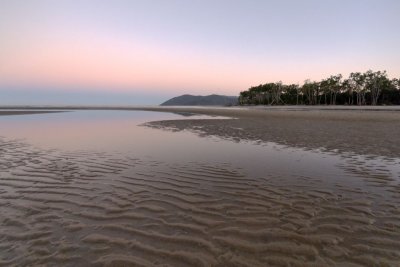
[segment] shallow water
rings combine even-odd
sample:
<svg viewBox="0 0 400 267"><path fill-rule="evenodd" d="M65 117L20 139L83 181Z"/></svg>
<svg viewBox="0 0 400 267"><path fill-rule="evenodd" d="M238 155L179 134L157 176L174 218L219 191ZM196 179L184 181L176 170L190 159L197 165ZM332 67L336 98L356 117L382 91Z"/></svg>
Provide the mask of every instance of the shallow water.
<svg viewBox="0 0 400 267"><path fill-rule="evenodd" d="M147 121L187 118L177 114L134 111L74 111L64 113L9 116L0 117L0 265L64 265L69 266L102 265L119 266L299 266L398 266L400 261L400 177L399 159L370 158L365 156L329 153L281 146L273 143L237 142L185 131L181 132L150 128L143 125ZM210 118L206 116L196 116L189 119Z"/></svg>

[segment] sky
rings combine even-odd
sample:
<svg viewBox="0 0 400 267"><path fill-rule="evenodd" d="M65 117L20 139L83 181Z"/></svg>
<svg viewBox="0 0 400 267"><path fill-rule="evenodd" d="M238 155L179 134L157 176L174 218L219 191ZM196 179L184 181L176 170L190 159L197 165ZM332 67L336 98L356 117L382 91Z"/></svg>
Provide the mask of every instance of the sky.
<svg viewBox="0 0 400 267"><path fill-rule="evenodd" d="M0 105L29 104L113 104L157 104L171 97L182 94L206 95L211 94L237 95L251 86L266 82L303 83L305 79L318 80L339 73L347 75L351 72L371 70L387 70L389 77L400 77L400 0L178 0L0 0Z"/></svg>

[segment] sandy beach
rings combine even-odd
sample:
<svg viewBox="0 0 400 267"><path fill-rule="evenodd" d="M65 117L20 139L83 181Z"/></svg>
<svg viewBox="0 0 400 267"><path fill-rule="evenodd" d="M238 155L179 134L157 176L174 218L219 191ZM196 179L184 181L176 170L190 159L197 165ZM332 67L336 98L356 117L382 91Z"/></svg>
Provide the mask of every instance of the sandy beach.
<svg viewBox="0 0 400 267"><path fill-rule="evenodd" d="M380 107L376 108L316 107L308 107L298 108L294 107L260 108L206 108L162 107L160 108L150 108L146 110L152 110L172 112L189 112L200 114L231 117L236 119L210 120L181 120L152 122L147 124L148 126L178 130L194 130L203 134L229 138L237 141L244 140L270 142L309 149L321 149L340 152L350 152L358 154L393 157L400 157L400 137L398 133L400 128L400 109Z"/></svg>
<svg viewBox="0 0 400 267"><path fill-rule="evenodd" d="M24 141L2 136L0 142L0 266L64 265L79 266L306 266L397 266L400 261L400 213L399 180L400 170L394 158L399 158L399 112L388 110L294 110L219 108L180 108L141 107L140 110L202 114L229 117L225 120L216 118L160 120L150 121L133 130L143 129L148 131L142 140L129 134L124 139L119 132L108 142L123 141L125 146L133 145L131 150L45 149ZM110 127L116 128L123 132L129 131L125 119L119 124L109 124L123 115L110 111L110 117L100 120L105 113L94 113L93 118L101 121L92 136L94 140ZM73 138L78 139L83 128L93 120L77 111L52 115L52 121L71 122L74 115L80 121L87 117L83 124L68 124L70 129L75 127ZM162 136L160 144L150 139L150 133ZM146 142L147 149L141 154L136 143ZM43 122L30 125L32 130L45 127ZM369 160L368 155L384 156L388 159ZM336 153L314 152L321 146ZM265 145L264 142L274 142L288 146ZM217 136L214 142L202 137ZM167 160L161 157L161 153L167 153ZM196 153L206 159L195 157ZM351 154L365 154L365 157ZM35 117L40 121L40 113Z"/></svg>

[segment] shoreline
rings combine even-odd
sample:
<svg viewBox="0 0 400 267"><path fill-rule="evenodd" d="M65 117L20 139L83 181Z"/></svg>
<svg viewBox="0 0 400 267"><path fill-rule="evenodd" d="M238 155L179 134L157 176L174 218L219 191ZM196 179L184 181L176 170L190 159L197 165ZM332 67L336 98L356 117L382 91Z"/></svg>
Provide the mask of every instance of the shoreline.
<svg viewBox="0 0 400 267"><path fill-rule="evenodd" d="M4 116L19 115L26 115L39 114L54 113L58 113L65 112L67 111L49 110L11 110L1 110L0 108L0 116Z"/></svg>
<svg viewBox="0 0 400 267"><path fill-rule="evenodd" d="M331 118L344 119L348 118L353 119L372 119L395 120L400 119L400 105L398 106L234 106L230 107L218 106L0 106L0 114L8 115L12 115L12 113L25 114L45 113L65 111L85 110L132 111L143 111L166 112L177 113L181 112L215 116L235 117L264 117L267 115L274 115L304 117L318 117L322 116Z"/></svg>
<svg viewBox="0 0 400 267"><path fill-rule="evenodd" d="M226 117L226 119L194 119L153 121L143 124L150 127L178 131L188 130L202 135L215 136L236 141L274 142L283 145L306 149L320 149L336 152L348 152L363 155L381 156L392 158L400 158L400 136L397 132L400 128L400 106L379 106L379 110L374 107L311 107L307 106L241 107L177 106L103 107L96 106L76 107L69 106L57 107L42 107L24 107L22 111L16 111L17 107L6 109L0 107L0 115L20 115L79 110L121 110L165 112L180 113L184 112L205 115Z"/></svg>
<svg viewBox="0 0 400 267"><path fill-rule="evenodd" d="M342 105L275 105L271 106L265 105L254 105L232 106L220 106L216 105L204 106L172 106L150 105L59 105L55 106L51 105L6 105L0 106L0 110L66 110L127 110L150 109L158 109L162 110L167 109L191 109L202 110L206 109L231 110L290 110L298 111L307 110L347 110L370 111L400 111L400 105L380 105L374 106L368 105L358 106L354 105L350 106Z"/></svg>

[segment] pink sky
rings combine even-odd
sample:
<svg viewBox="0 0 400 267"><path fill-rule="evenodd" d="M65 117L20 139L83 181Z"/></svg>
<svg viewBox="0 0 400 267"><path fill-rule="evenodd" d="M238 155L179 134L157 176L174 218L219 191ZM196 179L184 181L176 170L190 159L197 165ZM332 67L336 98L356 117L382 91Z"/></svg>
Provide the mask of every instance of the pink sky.
<svg viewBox="0 0 400 267"><path fill-rule="evenodd" d="M196 1L189 6L178 0L167 3L160 1L149 3L145 1L59 1L35 0L29 1L5 0L0 3L0 90L21 88L25 90L41 88L74 91L80 90L130 93L159 92L169 95L186 93L197 94L220 94L235 95L251 86L280 80L286 83L302 83L306 79L318 80L337 73L347 75L352 71L387 70L390 77L400 77L399 30L400 20L395 11L400 7L399 2L386 0L384 5L377 1L350 1L345 10L338 4L308 0L300 3L286 0L279 4L260 1L250 2L240 1L227 5L229 1L212 2Z"/></svg>
<svg viewBox="0 0 400 267"><path fill-rule="evenodd" d="M313 58L305 62L292 61L286 57L275 59L270 55L274 63L264 62L255 58L245 58L240 55L230 55L224 52L211 54L207 51L197 51L168 44L159 45L140 40L124 40L124 38L112 38L101 36L87 36L83 34L67 38L62 36L39 40L31 39L29 45L10 48L11 52L2 56L3 64L0 64L0 78L3 83L17 85L30 85L50 87L59 87L82 88L124 91L131 91L137 88L153 91L161 89L181 93L190 91L197 93L216 93L236 95L240 91L263 82L281 80L288 83L301 83L307 78L319 79L331 74L340 69L347 73L353 70L348 67L355 67L350 60L330 61L328 65Z"/></svg>

